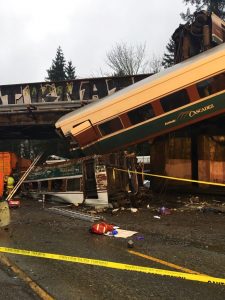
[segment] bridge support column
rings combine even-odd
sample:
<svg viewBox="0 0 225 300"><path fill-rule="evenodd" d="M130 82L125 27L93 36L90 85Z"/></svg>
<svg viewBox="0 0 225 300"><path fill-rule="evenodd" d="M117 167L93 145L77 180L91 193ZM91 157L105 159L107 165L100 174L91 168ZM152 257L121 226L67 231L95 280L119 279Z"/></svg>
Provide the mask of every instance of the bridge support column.
<svg viewBox="0 0 225 300"><path fill-rule="evenodd" d="M151 164L150 168L152 173L160 175L165 175L170 177L174 177L197 180L208 182L214 182L225 183L225 135L219 134L215 132L215 134L205 133L199 133L196 128L190 127L188 130L179 132L172 136L166 135L166 136L155 139L150 148ZM212 189L212 186L205 184L178 181L174 180L169 180L152 177L151 180L151 187L157 191L161 191L167 188L175 190L179 189L189 191L193 188L192 192L197 192L196 188L200 188L202 190Z"/></svg>
<svg viewBox="0 0 225 300"><path fill-rule="evenodd" d="M150 173L161 175L166 175L165 171L167 155L166 156L167 144L167 138L165 137L159 137L161 138L156 138L150 147ZM153 190L160 191L165 187L167 180L155 177L150 177L150 185Z"/></svg>
<svg viewBox="0 0 225 300"><path fill-rule="evenodd" d="M198 134L194 132L194 127L193 130L191 134L191 178L194 180L199 180L198 171L198 162L199 158L198 151ZM197 187L199 186L198 183L193 182L192 185L192 186Z"/></svg>

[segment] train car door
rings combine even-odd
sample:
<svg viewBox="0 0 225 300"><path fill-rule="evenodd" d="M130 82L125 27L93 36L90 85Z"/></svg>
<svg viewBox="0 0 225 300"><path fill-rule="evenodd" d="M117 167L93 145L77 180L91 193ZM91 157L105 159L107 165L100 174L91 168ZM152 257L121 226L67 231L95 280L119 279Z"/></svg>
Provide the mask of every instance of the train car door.
<svg viewBox="0 0 225 300"><path fill-rule="evenodd" d="M78 143L80 147L84 146L88 144L97 140L98 138L97 133L93 126L89 120L85 121L71 129L71 133L72 135Z"/></svg>
<svg viewBox="0 0 225 300"><path fill-rule="evenodd" d="M95 199L99 198L98 197L96 180L95 173L95 161L94 159L90 159L83 162L83 166L84 190L84 197L87 199L91 199L89 198Z"/></svg>

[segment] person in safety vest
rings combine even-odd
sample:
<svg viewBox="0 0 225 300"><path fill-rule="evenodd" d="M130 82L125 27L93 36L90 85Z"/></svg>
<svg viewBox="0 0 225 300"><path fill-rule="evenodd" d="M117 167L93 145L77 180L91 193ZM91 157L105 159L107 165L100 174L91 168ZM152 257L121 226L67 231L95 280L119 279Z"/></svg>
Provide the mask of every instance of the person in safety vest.
<svg viewBox="0 0 225 300"><path fill-rule="evenodd" d="M12 190L14 188L14 184L15 182L14 178L10 175L9 177L8 175L7 182L7 194L9 194Z"/></svg>

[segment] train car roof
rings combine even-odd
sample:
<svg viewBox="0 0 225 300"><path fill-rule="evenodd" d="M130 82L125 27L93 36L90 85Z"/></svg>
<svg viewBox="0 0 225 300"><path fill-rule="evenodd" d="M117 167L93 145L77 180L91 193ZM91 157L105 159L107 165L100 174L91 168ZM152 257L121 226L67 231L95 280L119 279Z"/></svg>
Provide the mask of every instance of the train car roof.
<svg viewBox="0 0 225 300"><path fill-rule="evenodd" d="M85 113L85 115L91 113L93 110L101 107L103 103L107 105L107 103L111 103L113 100L117 101L120 96L131 93L133 94L141 88L147 88L151 86L155 82L159 83L164 80L168 77L175 76L200 65L207 61L210 58L215 59L221 52L221 56L225 56L225 44L221 44L211 49L201 53L180 63L137 82L121 90L116 92L113 94L100 99L95 102L64 115L55 123L56 128L58 128L65 123L69 123L73 120L75 116L79 117Z"/></svg>

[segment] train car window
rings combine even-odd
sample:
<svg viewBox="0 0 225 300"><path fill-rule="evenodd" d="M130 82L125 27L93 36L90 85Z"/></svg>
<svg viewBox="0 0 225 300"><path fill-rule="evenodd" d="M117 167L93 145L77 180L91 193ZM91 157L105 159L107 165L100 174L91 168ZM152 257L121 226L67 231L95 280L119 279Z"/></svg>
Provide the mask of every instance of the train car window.
<svg viewBox="0 0 225 300"><path fill-rule="evenodd" d="M63 180L61 179L55 179L57 180L53 180L52 183L52 191L55 192L59 192L63 191Z"/></svg>
<svg viewBox="0 0 225 300"><path fill-rule="evenodd" d="M43 191L48 191L48 181L42 181L41 184L40 190Z"/></svg>
<svg viewBox="0 0 225 300"><path fill-rule="evenodd" d="M213 82L213 78L211 78L200 82L196 84L200 97L202 98L206 97L212 94L212 88Z"/></svg>
<svg viewBox="0 0 225 300"><path fill-rule="evenodd" d="M31 185L31 190L34 191L38 191L38 182L32 182Z"/></svg>
<svg viewBox="0 0 225 300"><path fill-rule="evenodd" d="M22 191L25 191L23 192L28 191L30 190L30 183L23 183L21 187Z"/></svg>
<svg viewBox="0 0 225 300"><path fill-rule="evenodd" d="M221 91L225 89L225 73L221 73L223 74L220 74L216 76L215 77L215 88L216 88L215 92L217 92Z"/></svg>
<svg viewBox="0 0 225 300"><path fill-rule="evenodd" d="M201 98L206 97L214 93L216 93L225 89L225 73L224 73L217 75L206 80L200 82L196 84L199 94Z"/></svg>
<svg viewBox="0 0 225 300"><path fill-rule="evenodd" d="M32 190L33 185L32 182L29 182L28 185L29 186L28 189L31 190Z"/></svg>
<svg viewBox="0 0 225 300"><path fill-rule="evenodd" d="M152 106L150 104L146 104L146 105L139 107L127 113L128 116L132 125L134 125L136 124L152 118L155 116Z"/></svg>
<svg viewBox="0 0 225 300"><path fill-rule="evenodd" d="M115 118L111 120L101 124L99 126L100 131L103 136L109 134L110 134L123 128L123 126L120 119L118 118L119 117Z"/></svg>
<svg viewBox="0 0 225 300"><path fill-rule="evenodd" d="M160 102L165 113L166 112L173 110L189 103L190 102L189 99L187 92L185 89L183 89L179 91L169 95L160 99Z"/></svg>
<svg viewBox="0 0 225 300"><path fill-rule="evenodd" d="M67 191L80 191L81 189L81 185L80 178L71 178L73 179L68 179L67 182Z"/></svg>

